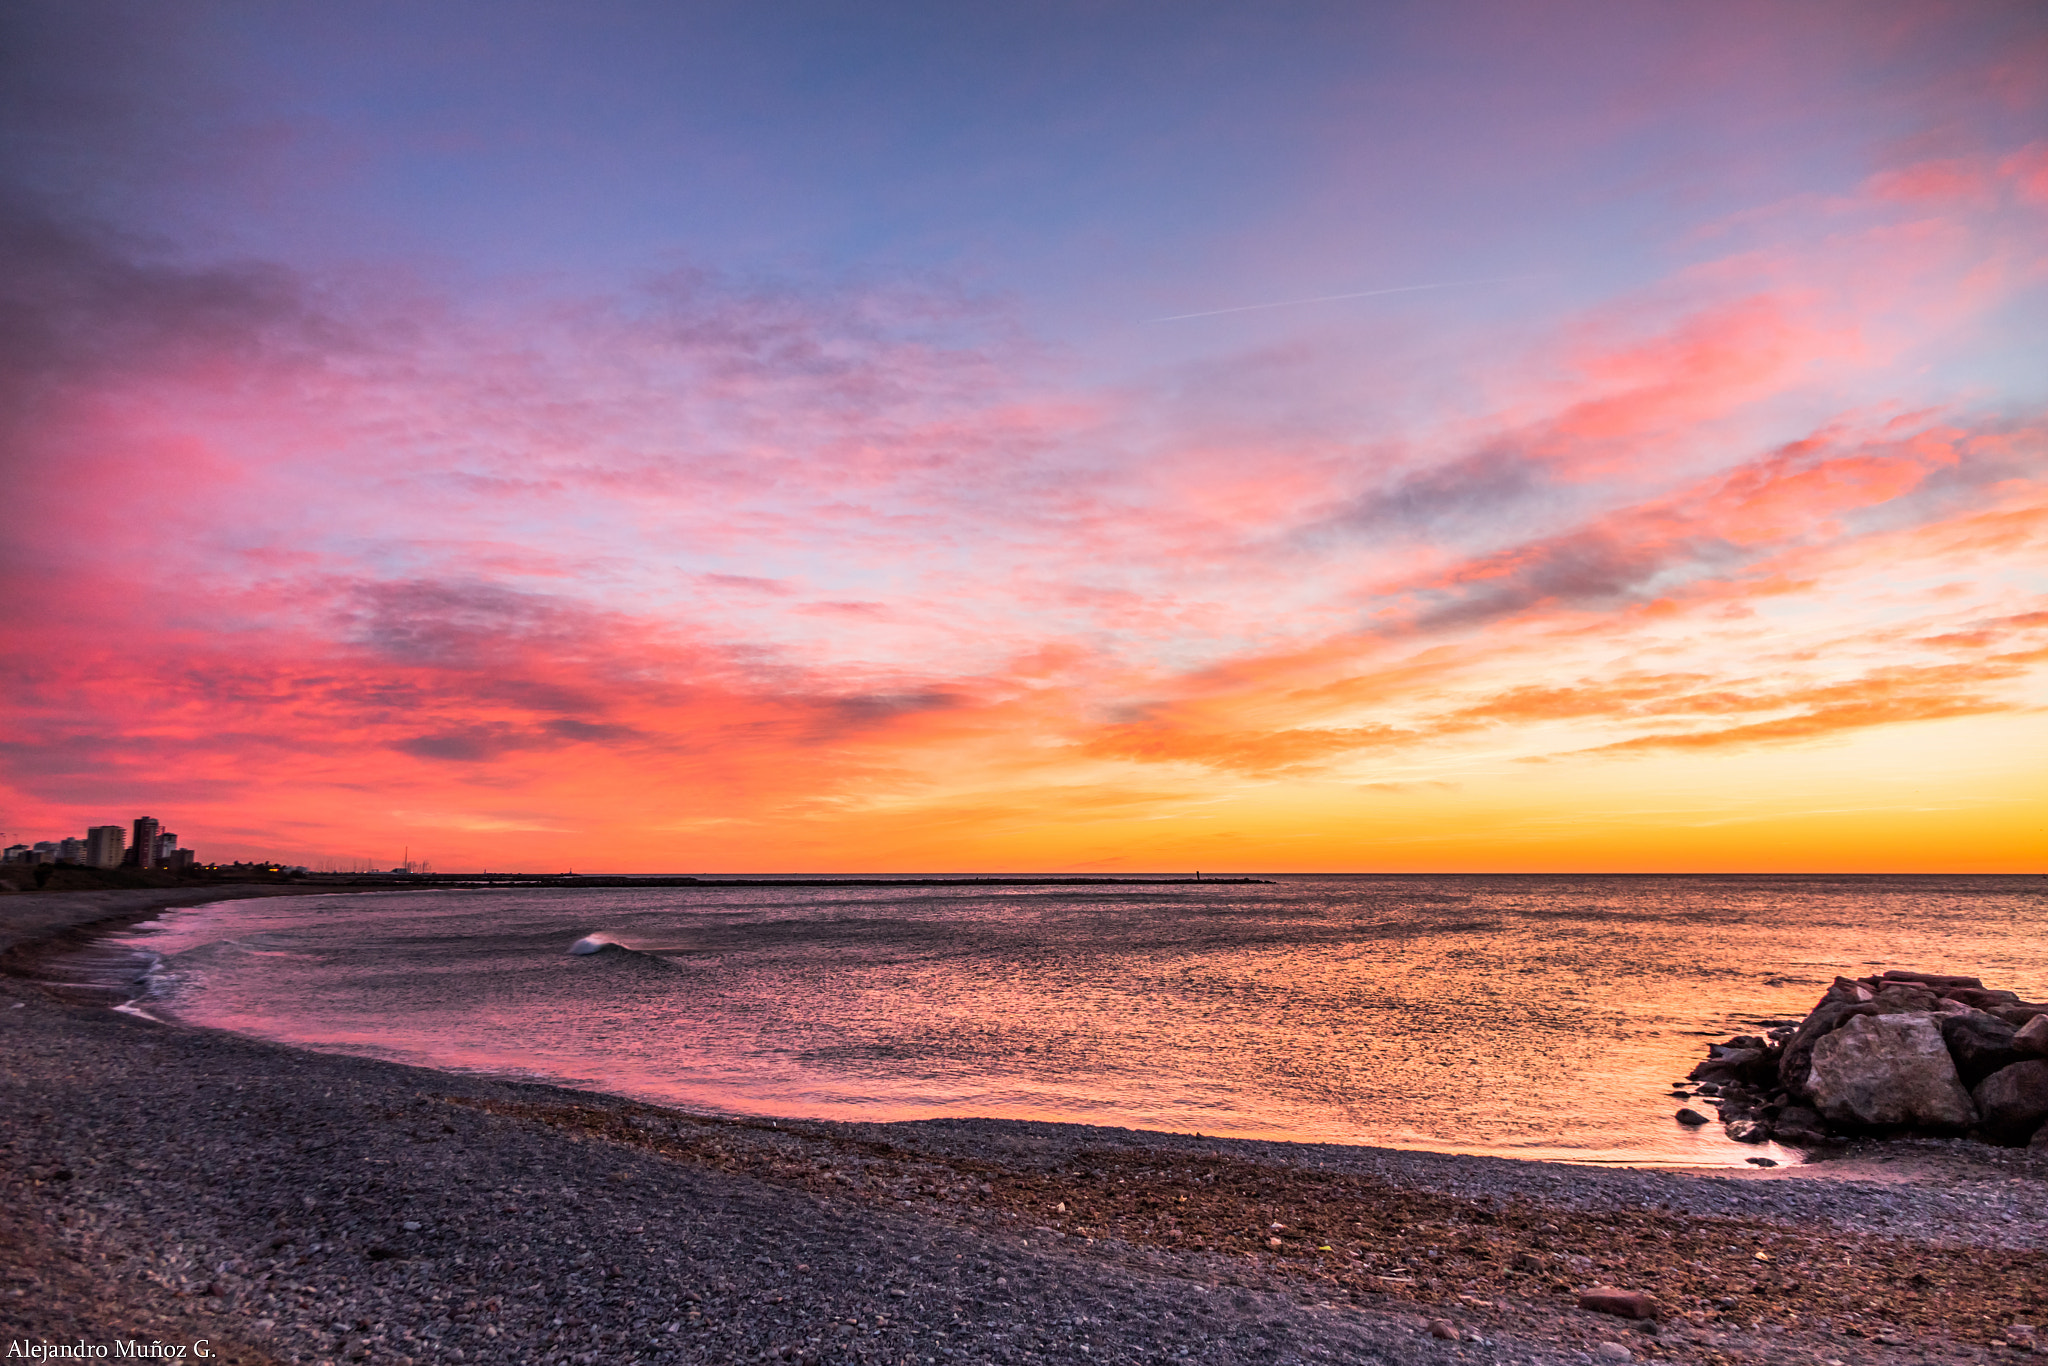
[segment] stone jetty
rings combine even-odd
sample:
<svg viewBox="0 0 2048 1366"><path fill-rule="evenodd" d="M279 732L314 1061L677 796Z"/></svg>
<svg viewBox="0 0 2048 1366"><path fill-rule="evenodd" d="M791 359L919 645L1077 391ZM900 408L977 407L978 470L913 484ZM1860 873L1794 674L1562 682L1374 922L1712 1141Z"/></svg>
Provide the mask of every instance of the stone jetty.
<svg viewBox="0 0 2048 1366"><path fill-rule="evenodd" d="M1987 989L1979 978L1892 969L1871 978L1838 977L1804 1020L1709 1046L1709 1057L1690 1072L1695 1094L1675 1093L1716 1107L1728 1135L1737 1141L1812 1146L1838 1139L1879 1135L1963 1135L2006 1146L2033 1146L2048 1152L2048 1003L2027 1002L2010 990ZM1708 1122L1697 1110L1679 1110L1679 1123Z"/></svg>

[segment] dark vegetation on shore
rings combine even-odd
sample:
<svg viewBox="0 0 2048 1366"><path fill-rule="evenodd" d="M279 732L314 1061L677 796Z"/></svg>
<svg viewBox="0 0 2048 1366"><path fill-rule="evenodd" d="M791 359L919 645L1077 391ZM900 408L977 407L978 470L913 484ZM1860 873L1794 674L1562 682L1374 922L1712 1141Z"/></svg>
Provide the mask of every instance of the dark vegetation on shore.
<svg viewBox="0 0 2048 1366"><path fill-rule="evenodd" d="M173 889L257 883L285 885L296 880L289 874L212 874L202 870L177 871L161 869L112 868L102 869L66 864L0 865L0 894L27 892L65 892Z"/></svg>

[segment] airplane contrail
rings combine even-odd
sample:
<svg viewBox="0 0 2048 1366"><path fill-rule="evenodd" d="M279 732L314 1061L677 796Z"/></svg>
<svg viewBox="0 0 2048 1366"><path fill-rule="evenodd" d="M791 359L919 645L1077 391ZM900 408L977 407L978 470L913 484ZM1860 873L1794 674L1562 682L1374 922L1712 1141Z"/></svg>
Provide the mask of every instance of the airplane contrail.
<svg viewBox="0 0 2048 1366"><path fill-rule="evenodd" d="M1146 320L1150 322L1174 321L1327 302L1478 285L1530 278L1526 276L1511 276L1380 289L1250 305L1168 316Z"/></svg>

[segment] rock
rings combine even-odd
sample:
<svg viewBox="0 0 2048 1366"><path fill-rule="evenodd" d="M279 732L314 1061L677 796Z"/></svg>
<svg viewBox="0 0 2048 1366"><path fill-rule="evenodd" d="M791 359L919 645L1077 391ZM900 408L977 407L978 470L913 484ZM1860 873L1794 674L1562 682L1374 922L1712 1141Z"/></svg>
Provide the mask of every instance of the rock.
<svg viewBox="0 0 2048 1366"><path fill-rule="evenodd" d="M1761 1109L1748 1093L1731 1090L1717 1103L1718 1113L1723 1122L1739 1119L1757 1118Z"/></svg>
<svg viewBox="0 0 2048 1366"><path fill-rule="evenodd" d="M1853 1004L1868 997L1859 995L1857 982L1838 975L1830 986L1819 1004Z"/></svg>
<svg viewBox="0 0 2048 1366"><path fill-rule="evenodd" d="M2048 1155L2048 1125L2044 1125L2041 1129L2037 1130L2029 1145L2029 1152Z"/></svg>
<svg viewBox="0 0 2048 1366"><path fill-rule="evenodd" d="M1690 1075L1693 1081L1723 1084L1734 1083L1765 1086L1776 1077L1777 1053L1761 1040L1751 1037L1741 1037L1725 1043L1709 1046L1709 1059L1697 1065Z"/></svg>
<svg viewBox="0 0 2048 1366"><path fill-rule="evenodd" d="M1766 1121L1755 1118L1740 1118L1728 1122L1724 1127L1728 1137L1736 1141L1746 1143L1763 1143L1772 1137L1772 1126Z"/></svg>
<svg viewBox="0 0 2048 1366"><path fill-rule="evenodd" d="M2030 1003L2021 1002L2013 1005L1996 1006L1989 1009L1989 1013L2018 1028L2023 1027L2034 1019L2048 1014L2048 1004Z"/></svg>
<svg viewBox="0 0 2048 1366"><path fill-rule="evenodd" d="M1702 1126L1710 1122L1708 1117L1689 1107L1685 1107L1678 1110L1675 1115L1675 1119L1681 1124L1690 1127Z"/></svg>
<svg viewBox="0 0 2048 1366"><path fill-rule="evenodd" d="M2026 1053L2039 1054L2048 1054L2048 1016L2037 1016L2015 1031L2013 1042L2016 1048Z"/></svg>
<svg viewBox="0 0 2048 1366"><path fill-rule="evenodd" d="M1779 1068L1779 1080L1796 1095L1804 1096L1809 1078L1812 1052L1818 1041L1846 1023L1849 1019L1878 1013L1875 1006L1867 1001L1860 1003L1829 1002L1823 1001L1803 1022L1782 1055Z"/></svg>
<svg viewBox="0 0 2048 1366"><path fill-rule="evenodd" d="M2013 1026L1991 1015L1977 1012L1964 1015L1945 1015L1940 1018L1938 1026L1964 1085L1972 1088L1988 1076L2028 1057L2015 1046L2016 1031Z"/></svg>
<svg viewBox="0 0 2048 1366"><path fill-rule="evenodd" d="M1447 1320L1437 1319L1429 1321L1429 1332L1433 1338L1455 1342L1461 1340L1461 1336L1456 1327Z"/></svg>
<svg viewBox="0 0 2048 1366"><path fill-rule="evenodd" d="M1697 1065L1689 1075L1694 1082L1724 1085L1766 1081L1775 1069L1773 1057L1763 1050L1721 1048L1723 1056L1705 1061Z"/></svg>
<svg viewBox="0 0 2048 1366"><path fill-rule="evenodd" d="M1916 983L1943 994L1957 988L1982 989L1983 983L1979 977L1934 974L1915 971L1894 969L1885 971L1881 976L1881 981Z"/></svg>
<svg viewBox="0 0 2048 1366"><path fill-rule="evenodd" d="M1594 1347L1594 1355L1602 1361L1629 1362L1634 1360L1633 1355L1625 1345L1611 1341L1603 1341Z"/></svg>
<svg viewBox="0 0 2048 1366"><path fill-rule="evenodd" d="M1815 1110L1801 1106L1785 1106L1773 1123L1773 1137L1780 1143L1796 1145L1810 1145L1824 1142L1826 1137L1821 1117Z"/></svg>
<svg viewBox="0 0 2048 1366"><path fill-rule="evenodd" d="M1603 1286L1597 1286L1581 1292L1576 1299L1580 1308L1632 1319L1653 1319L1657 1317L1657 1305L1655 1299L1642 1292Z"/></svg>
<svg viewBox="0 0 2048 1366"><path fill-rule="evenodd" d="M1817 1110L1832 1122L1878 1127L1967 1128L1977 1121L1976 1109L1963 1086L1936 1024L1925 1015L1858 1015L1818 1039L1811 1052L1811 1069L1806 1083Z"/></svg>
<svg viewBox="0 0 2048 1366"><path fill-rule="evenodd" d="M1974 1089L1973 1098L1979 1110L1983 1130L1993 1141L2015 1146L2023 1144L2048 1121L2048 1061L2034 1060L2018 1063L1991 1074Z"/></svg>
<svg viewBox="0 0 2048 1366"><path fill-rule="evenodd" d="M1881 1013L1890 1014L1913 1013L1930 1013L1937 1009L1940 999L1931 991L1913 984L1887 984L1877 991L1874 1000Z"/></svg>
<svg viewBox="0 0 2048 1366"><path fill-rule="evenodd" d="M1988 1009L1996 1006L2017 1005L2022 1003L2016 993L2004 990L1987 990L1960 988L1942 992L1944 997L1980 1009Z"/></svg>

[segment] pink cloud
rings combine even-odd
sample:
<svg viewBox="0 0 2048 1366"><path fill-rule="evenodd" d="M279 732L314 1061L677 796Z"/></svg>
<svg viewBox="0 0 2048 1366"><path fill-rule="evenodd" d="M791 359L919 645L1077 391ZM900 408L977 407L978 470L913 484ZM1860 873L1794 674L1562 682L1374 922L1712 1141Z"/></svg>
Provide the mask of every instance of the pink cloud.
<svg viewBox="0 0 2048 1366"><path fill-rule="evenodd" d="M2012 180L2016 196L2024 202L2031 204L2048 204L2048 140L2030 144L2002 160L1998 169Z"/></svg>

